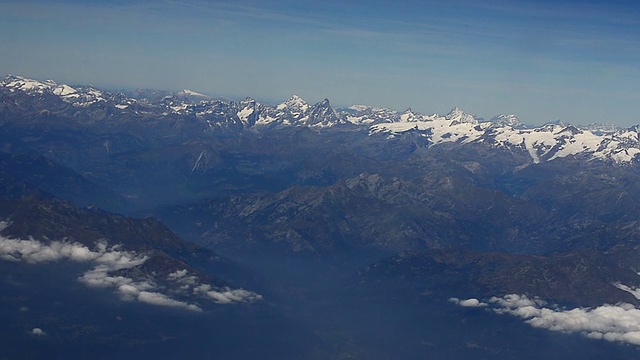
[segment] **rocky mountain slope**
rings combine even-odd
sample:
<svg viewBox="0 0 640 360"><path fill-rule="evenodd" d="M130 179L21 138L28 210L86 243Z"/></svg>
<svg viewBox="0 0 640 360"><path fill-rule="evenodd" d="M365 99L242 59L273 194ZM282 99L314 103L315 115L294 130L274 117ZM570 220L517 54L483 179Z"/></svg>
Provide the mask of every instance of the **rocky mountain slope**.
<svg viewBox="0 0 640 360"><path fill-rule="evenodd" d="M110 335L122 339L129 325L154 334L133 338L161 351L172 349L168 343L196 345L194 357L206 352L207 335L191 337L194 325L217 334L216 348L232 358L248 358L259 353L268 357L389 359L431 357L516 359L546 346L552 354L573 354L579 347L583 358L629 358L637 355L634 340L639 282L637 256L640 233L640 185L638 128L620 129L607 125L573 126L559 121L535 128L522 124L515 115L500 115L485 121L456 108L444 116L355 105L344 109L333 108L327 99L313 105L296 96L272 106L248 98L240 101L213 99L186 89L176 93L154 90L117 92L9 76L0 79L0 264L5 275L2 283L6 313L17 325L11 325L17 342L30 345L55 328L54 307L24 321L14 309L36 306L45 268L51 283L45 292L53 304L63 302L51 289L63 283L69 296L89 299L82 313L98 324L101 347ZM85 338L92 324L73 319L56 336L67 345L74 342L72 327L81 322ZM88 315L98 307L114 318L127 314L126 326ZM139 325L142 312L180 326ZM630 323L603 320L611 311L629 317ZM232 340L254 325L247 342ZM575 325L579 316L599 328ZM210 324L228 324L232 330L226 336L224 329ZM553 338L541 328L564 333ZM286 331L270 332L272 325Z"/></svg>
<svg viewBox="0 0 640 360"><path fill-rule="evenodd" d="M80 208L23 185L6 187L4 183L0 188L0 285L3 323L2 330L8 343L0 351L0 356L10 358L30 358L79 359L89 357L104 359L130 359L149 356L161 358L201 357L210 355L234 358L274 358L290 357L303 358L317 349L321 343L306 326L289 319L278 310L269 305L271 292L266 297L241 286L259 287L260 291L267 289L249 270L202 247L182 240L155 219L134 219L93 208Z"/></svg>

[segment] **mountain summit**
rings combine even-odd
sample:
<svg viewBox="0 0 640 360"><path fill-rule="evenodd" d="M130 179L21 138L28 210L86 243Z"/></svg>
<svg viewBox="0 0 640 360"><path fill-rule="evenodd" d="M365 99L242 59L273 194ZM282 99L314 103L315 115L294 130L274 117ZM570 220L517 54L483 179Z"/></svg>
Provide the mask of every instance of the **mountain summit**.
<svg viewBox="0 0 640 360"><path fill-rule="evenodd" d="M273 106L252 100L239 102L214 100L188 89L161 99L139 99L96 89L90 86L69 86L49 80L43 82L12 75L0 79L0 90L10 97L19 93L30 96L34 110L39 107L44 110L51 106L41 100L36 101L37 96L47 95L59 99L75 108L86 108L87 116L97 116L89 108L93 106L107 107L115 115L133 110L137 114L147 114L159 119L174 115L193 117L197 124L191 125L208 127L211 132L221 131L226 132L293 126L320 129L353 126L372 135L383 133L393 137L409 132L418 132L425 138L427 147L448 143L467 144L481 143L502 148L526 152L533 163L575 156L583 158L623 163L634 161L640 152L639 134L637 128L621 129L599 126L573 127L563 122L552 122L536 128L526 128L515 115L499 115L488 121L469 114L456 107L444 116L419 114L409 109L403 112L365 106L355 106L345 109L334 109L327 98L312 106L295 94L283 103Z"/></svg>

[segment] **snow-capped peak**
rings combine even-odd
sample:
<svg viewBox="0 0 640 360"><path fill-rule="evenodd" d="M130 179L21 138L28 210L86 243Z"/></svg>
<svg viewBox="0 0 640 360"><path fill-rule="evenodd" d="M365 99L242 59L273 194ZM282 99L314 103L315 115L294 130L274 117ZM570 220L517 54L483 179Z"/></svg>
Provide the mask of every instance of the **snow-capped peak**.
<svg viewBox="0 0 640 360"><path fill-rule="evenodd" d="M475 124L478 123L478 119L474 116L466 113L458 107L453 108L445 117L446 120L451 120L452 124L467 123Z"/></svg>
<svg viewBox="0 0 640 360"><path fill-rule="evenodd" d="M31 79L26 78L21 76L10 75L1 79L0 83L2 86L7 88L11 91L16 91L16 90L28 92L34 92L43 93L46 91L51 91L59 85L52 80L48 80L43 82Z"/></svg>
<svg viewBox="0 0 640 360"><path fill-rule="evenodd" d="M86 106L99 101L105 101L103 92L91 86L81 87L76 88L63 84L59 84L52 80L40 81L26 78L21 76L10 75L0 79L0 86L7 88L10 92L19 91L30 93L40 94L49 93L58 96L64 101L75 106Z"/></svg>
<svg viewBox="0 0 640 360"><path fill-rule="evenodd" d="M182 96L190 96L195 97L208 98L208 96L198 92L187 89L183 89L183 90L177 93L177 95Z"/></svg>
<svg viewBox="0 0 640 360"><path fill-rule="evenodd" d="M308 118L303 121L306 125L322 127L330 127L340 123L344 122L338 115L331 105L329 100L326 98L320 102L316 104L311 107Z"/></svg>
<svg viewBox="0 0 640 360"><path fill-rule="evenodd" d="M512 114L504 115L506 114L501 114L492 118L490 121L494 127L502 127L507 126L515 129L524 128L526 127L518 118L516 115Z"/></svg>
<svg viewBox="0 0 640 360"><path fill-rule="evenodd" d="M241 121L244 125L246 127L252 126L255 121L256 113L259 107L255 100L248 97L238 103L240 110L236 114Z"/></svg>
<svg viewBox="0 0 640 360"><path fill-rule="evenodd" d="M398 112L387 108L381 108L364 105L353 105L349 107L341 110L341 117L350 123L357 125L364 125L369 124L398 122L401 121Z"/></svg>
<svg viewBox="0 0 640 360"><path fill-rule="evenodd" d="M499 115L487 121L469 114L456 107L444 116L434 115L421 115L410 108L401 113L390 109L359 105L336 111L327 98L311 106L297 95L274 107L261 104L250 98L237 102L204 99L202 94L186 89L175 95L156 99L149 97L139 102L123 94L103 92L90 86L71 87L51 80L39 81L19 76L7 76L0 79L2 93L24 92L42 102L40 94L55 96L75 107L84 107L97 102L106 102L121 110L128 109L131 104L138 104L131 111L141 111L164 114L174 113L179 115L194 114L212 128L225 127L227 122L242 129L254 127L268 129L283 126L306 126L316 128L328 128L345 124L361 127L371 134L386 134L390 138L402 133L420 134L430 146L446 143L466 144L471 143L481 143L528 153L533 163L571 156L578 156L585 159L600 159L617 162L627 162L640 160L640 128L619 129L612 125L595 124L577 127L558 121L535 127L525 127L515 115ZM195 97L195 99L184 98L176 95Z"/></svg>
<svg viewBox="0 0 640 360"><path fill-rule="evenodd" d="M297 95L292 95L289 99L282 103L277 106L277 109L283 109L296 110L304 112L307 111L307 110L309 106L307 102Z"/></svg>
<svg viewBox="0 0 640 360"><path fill-rule="evenodd" d="M403 122L415 122L420 121L422 120L419 114L413 112L411 108L409 108L403 112L400 116L400 121Z"/></svg>
<svg viewBox="0 0 640 360"><path fill-rule="evenodd" d="M55 87L52 92L56 95L63 96L71 95L72 94L77 92L77 90L67 85L62 84Z"/></svg>

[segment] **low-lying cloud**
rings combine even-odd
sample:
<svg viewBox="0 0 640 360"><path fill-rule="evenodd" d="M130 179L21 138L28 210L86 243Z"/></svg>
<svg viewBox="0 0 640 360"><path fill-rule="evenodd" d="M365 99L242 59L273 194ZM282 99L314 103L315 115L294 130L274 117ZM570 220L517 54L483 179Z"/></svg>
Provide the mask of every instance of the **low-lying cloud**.
<svg viewBox="0 0 640 360"><path fill-rule="evenodd" d="M131 251L124 251L120 245L110 246L105 242L98 242L93 249L78 243L54 241L47 244L33 239L11 239L0 236L0 260L33 264L63 260L88 263L94 266L77 279L89 287L113 288L122 300L129 301L136 301L157 306L172 307L193 311L203 311L198 305L175 299L160 291L164 288L156 283L157 279L150 278L138 279L123 275L122 270L134 268L144 264L148 257ZM166 275L166 281L171 281L180 285L173 293L188 296L196 295L201 298L221 304L227 304L235 302L253 302L261 299L261 295L242 289L232 289L228 288L216 289L210 285L201 283L196 275L190 274L187 269L182 269ZM0 222L0 230L8 226L8 222Z"/></svg>
<svg viewBox="0 0 640 360"><path fill-rule="evenodd" d="M453 297L448 300L452 302L457 305L464 307L484 307L488 306L488 304L480 301L478 299L472 298L464 300L457 298Z"/></svg>
<svg viewBox="0 0 640 360"><path fill-rule="evenodd" d="M456 298L451 298L450 301L460 306L473 307L484 307L498 314L508 314L522 318L530 326L566 333L579 333L589 338L640 345L640 310L633 305L626 303L621 303L614 305L605 304L595 308L579 308L567 309L552 305L541 299L528 297L524 295L511 294L501 297L492 297L484 303L476 299L461 300ZM627 287L630 292L638 291Z"/></svg>
<svg viewBox="0 0 640 360"><path fill-rule="evenodd" d="M194 295L199 295L220 304L228 304L236 302L245 302L249 303L261 300L262 296L256 293L242 289L232 289L228 287L220 288L215 288L208 284L201 283L198 277L189 273L187 269L182 269L169 274L167 279L178 284L181 291L188 292Z"/></svg>
<svg viewBox="0 0 640 360"><path fill-rule="evenodd" d="M67 243L55 241L47 245L35 240L27 240L0 238L0 258L10 261L24 261L30 263L36 263L54 261L62 259L68 259L80 262L85 262L95 260L104 253L92 251L85 246L75 243Z"/></svg>
<svg viewBox="0 0 640 360"><path fill-rule="evenodd" d="M223 304L227 304L235 302L254 302L262 299L262 296L253 292L242 289L232 289L228 288L218 289L213 289L209 284L204 284L194 288L194 293L199 294L203 294L207 296L217 303Z"/></svg>
<svg viewBox="0 0 640 360"><path fill-rule="evenodd" d="M145 281L136 281L129 277L111 274L114 270L112 262L111 265L101 264L88 271L77 279L90 287L107 287L114 288L120 297L126 301L131 301L135 300L152 305L170 307L175 307L193 311L203 311L200 307L196 305L174 299L166 295L156 291L157 286L149 280ZM125 261L119 260L114 263L120 267L124 266ZM136 264L136 261L132 260L129 265Z"/></svg>
<svg viewBox="0 0 640 360"><path fill-rule="evenodd" d="M148 259L146 256L138 256L133 252L119 250L121 247L117 245L109 247L106 242L98 242L93 251L84 245L77 243L55 241L45 244L39 241L32 239L11 239L0 236L0 259L11 261L21 261L34 264L36 263L56 261L64 259L79 262L94 262L108 267L113 270L123 269L133 267L141 264Z"/></svg>
<svg viewBox="0 0 640 360"><path fill-rule="evenodd" d="M38 336L44 336L47 334L40 328L33 328L30 333L33 335Z"/></svg>

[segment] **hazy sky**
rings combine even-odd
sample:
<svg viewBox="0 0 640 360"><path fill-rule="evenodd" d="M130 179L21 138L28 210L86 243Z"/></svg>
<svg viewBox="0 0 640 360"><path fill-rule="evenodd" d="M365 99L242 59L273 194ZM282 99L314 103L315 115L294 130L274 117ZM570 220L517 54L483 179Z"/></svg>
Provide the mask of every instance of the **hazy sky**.
<svg viewBox="0 0 640 360"><path fill-rule="evenodd" d="M306 1L239 0L233 1L160 0L154 1L124 0L0 1L0 75L12 74L73 84L90 84L110 88L154 88L177 90L185 88L210 94L238 98L248 96L274 104L297 94L312 104L328 97L334 106L363 104L403 110L409 107L423 113L445 113L454 107L488 118L500 113L516 113L525 123L538 124L559 119L576 124L600 122L627 126L640 123L640 5L632 1L593 1L559 0L530 1L506 0Z"/></svg>

